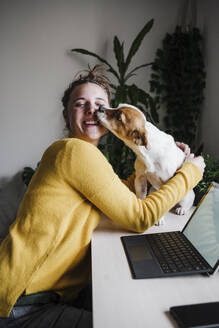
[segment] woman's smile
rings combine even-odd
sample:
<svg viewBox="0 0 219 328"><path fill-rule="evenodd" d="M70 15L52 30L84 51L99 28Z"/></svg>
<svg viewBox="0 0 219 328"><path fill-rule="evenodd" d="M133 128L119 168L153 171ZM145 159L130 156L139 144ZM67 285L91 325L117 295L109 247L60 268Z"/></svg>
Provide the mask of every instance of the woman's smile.
<svg viewBox="0 0 219 328"><path fill-rule="evenodd" d="M84 124L89 127L98 126L100 123L96 120L87 120L89 121L84 121Z"/></svg>

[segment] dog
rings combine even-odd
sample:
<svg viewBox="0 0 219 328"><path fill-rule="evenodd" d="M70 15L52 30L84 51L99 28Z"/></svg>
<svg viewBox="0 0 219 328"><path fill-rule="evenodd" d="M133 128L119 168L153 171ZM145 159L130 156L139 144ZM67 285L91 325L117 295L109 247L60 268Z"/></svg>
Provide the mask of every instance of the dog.
<svg viewBox="0 0 219 328"><path fill-rule="evenodd" d="M125 143L136 154L135 169L135 191L138 198L144 199L147 194L148 181L151 185L150 193L160 188L162 184L169 180L181 166L185 159L185 154L176 144L172 136L160 130L151 123L146 120L145 116L137 107L127 104L121 104L116 108L110 108L101 106L97 112L97 115L99 122ZM183 200L182 200L174 207L173 211L179 215L183 215L192 207L195 195L193 190L190 190ZM164 219L163 217L158 221L157 225L164 224Z"/></svg>

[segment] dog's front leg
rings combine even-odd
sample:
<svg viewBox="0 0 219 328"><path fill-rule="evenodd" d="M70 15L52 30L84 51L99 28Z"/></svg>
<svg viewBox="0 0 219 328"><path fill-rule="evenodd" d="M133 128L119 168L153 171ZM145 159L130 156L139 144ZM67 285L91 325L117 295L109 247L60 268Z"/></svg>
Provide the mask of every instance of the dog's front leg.
<svg viewBox="0 0 219 328"><path fill-rule="evenodd" d="M147 195L147 179L145 174L141 174L143 175L136 175L135 182L135 188L136 196L141 199L144 199Z"/></svg>
<svg viewBox="0 0 219 328"><path fill-rule="evenodd" d="M194 200L195 196L195 194L193 190L190 190L182 200L177 204L176 205L173 209L174 212L179 215L184 215L193 205Z"/></svg>
<svg viewBox="0 0 219 328"><path fill-rule="evenodd" d="M136 175L134 183L135 187L136 196L141 199L144 199L147 195L147 181L146 172L146 168L144 164L137 156L135 163L134 168L135 166L135 175Z"/></svg>

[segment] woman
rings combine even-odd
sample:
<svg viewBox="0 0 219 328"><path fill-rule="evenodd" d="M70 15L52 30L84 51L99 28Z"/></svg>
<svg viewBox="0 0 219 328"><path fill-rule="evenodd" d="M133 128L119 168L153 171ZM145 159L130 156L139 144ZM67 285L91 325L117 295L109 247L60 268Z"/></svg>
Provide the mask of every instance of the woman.
<svg viewBox="0 0 219 328"><path fill-rule="evenodd" d="M141 233L151 226L166 212L171 208L191 189L198 183L202 176L204 168L204 162L201 157L195 158L190 156L173 178L168 181L161 189L143 200L137 199L133 191L133 177L124 183L119 179L106 159L97 148L100 138L106 133L106 129L98 123L96 112L101 105L109 105L110 99L109 87L106 78L94 69L74 81L66 91L62 100L64 108L63 114L69 133L69 137L55 142L45 151L39 166L31 181L18 212L16 221L0 247L0 327L92 327L92 318L91 313L83 304L79 305L80 292L89 280L90 276L90 244L92 233L99 223L101 211L111 219L127 229Z"/></svg>

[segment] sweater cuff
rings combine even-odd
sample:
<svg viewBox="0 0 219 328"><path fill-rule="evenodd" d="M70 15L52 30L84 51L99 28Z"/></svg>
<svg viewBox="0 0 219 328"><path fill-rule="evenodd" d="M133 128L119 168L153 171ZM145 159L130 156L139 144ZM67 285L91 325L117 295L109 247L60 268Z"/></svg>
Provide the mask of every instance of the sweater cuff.
<svg viewBox="0 0 219 328"><path fill-rule="evenodd" d="M189 184L189 189L192 189L202 180L203 176L200 170L194 163L190 162L184 162L182 166L179 170L176 171L176 173L180 173L186 177Z"/></svg>

